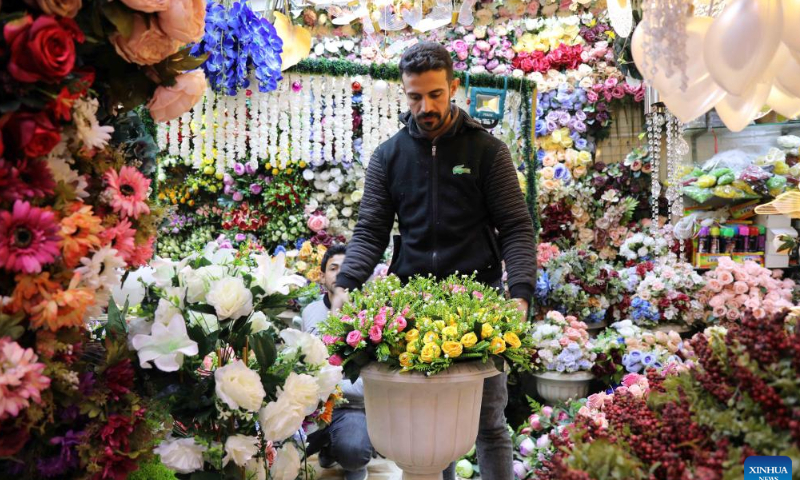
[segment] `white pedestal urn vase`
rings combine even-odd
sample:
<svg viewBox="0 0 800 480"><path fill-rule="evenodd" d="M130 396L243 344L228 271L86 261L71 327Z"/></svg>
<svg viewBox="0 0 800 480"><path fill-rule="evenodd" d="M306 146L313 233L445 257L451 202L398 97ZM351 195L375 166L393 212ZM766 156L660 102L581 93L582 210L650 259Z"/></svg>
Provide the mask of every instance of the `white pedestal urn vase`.
<svg viewBox="0 0 800 480"><path fill-rule="evenodd" d="M570 373L546 372L533 374L537 380L537 393L549 403L562 402L572 399L576 400L586 397L588 394L590 383L594 376L591 372L580 371Z"/></svg>
<svg viewBox="0 0 800 480"><path fill-rule="evenodd" d="M455 363L443 372L430 376L419 373L402 373L390 369L387 365L374 362L361 369L361 376L363 380L368 432L373 446L380 454L393 461L403 470L403 480L434 480L442 478L442 471L452 462L467 453L474 444L477 435L484 379L500 373L491 361L486 363L472 362Z"/></svg>

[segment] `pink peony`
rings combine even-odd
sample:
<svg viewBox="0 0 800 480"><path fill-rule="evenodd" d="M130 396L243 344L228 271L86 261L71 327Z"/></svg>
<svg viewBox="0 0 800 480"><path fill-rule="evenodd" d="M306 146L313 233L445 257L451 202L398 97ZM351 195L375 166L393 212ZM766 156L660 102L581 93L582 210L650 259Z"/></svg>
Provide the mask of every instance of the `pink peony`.
<svg viewBox="0 0 800 480"><path fill-rule="evenodd" d="M541 413L543 417L545 417L549 419L552 415L553 411L553 408L549 406L546 406L541 409Z"/></svg>
<svg viewBox="0 0 800 480"><path fill-rule="evenodd" d="M168 9L158 14L158 18L159 24L164 32L173 39L186 43L191 43L198 42L203 37L205 25L205 8L206 4L205 0L170 0Z"/></svg>
<svg viewBox="0 0 800 480"><path fill-rule="evenodd" d="M347 336L346 343L352 347L356 348L362 340L363 336L359 330L352 330Z"/></svg>
<svg viewBox="0 0 800 480"><path fill-rule="evenodd" d="M329 221L325 215L319 214L314 214L316 215L311 215L307 222L308 228L314 232L317 233L325 229L329 226Z"/></svg>
<svg viewBox="0 0 800 480"><path fill-rule="evenodd" d="M340 366L343 362L343 360L341 356L337 354L334 354L329 357L328 361L330 365L336 366Z"/></svg>
<svg viewBox="0 0 800 480"><path fill-rule="evenodd" d="M175 119L187 112L204 96L207 86L205 75L202 70L196 70L178 75L175 79L176 83L171 86L159 86L148 104L149 111L154 120L161 123Z"/></svg>
<svg viewBox="0 0 800 480"><path fill-rule="evenodd" d="M373 325L369 331L369 337L372 342L376 344L380 343L382 339L382 331L381 327L377 325ZM349 342L349 335L348 337L348 344Z"/></svg>
<svg viewBox="0 0 800 480"><path fill-rule="evenodd" d="M133 21L131 34L127 37L118 32L111 35L109 39L119 55L128 62L140 65L152 65L157 64L177 51L180 45L177 41L169 37L160 27L157 21L140 14L133 14Z"/></svg>
<svg viewBox="0 0 800 480"><path fill-rule="evenodd" d="M0 267L10 272L37 273L41 272L43 266L52 263L59 255L59 226L53 211L36 207L27 202L17 200L14 204L11 212L5 211L0 211Z"/></svg>
<svg viewBox="0 0 800 480"><path fill-rule="evenodd" d="M41 403L41 392L49 387L51 379L41 374L45 368L45 364L37 362L38 358L32 348L24 349L17 343L4 336L0 341L0 420L18 416L20 412L29 406L32 399L37 404Z"/></svg>

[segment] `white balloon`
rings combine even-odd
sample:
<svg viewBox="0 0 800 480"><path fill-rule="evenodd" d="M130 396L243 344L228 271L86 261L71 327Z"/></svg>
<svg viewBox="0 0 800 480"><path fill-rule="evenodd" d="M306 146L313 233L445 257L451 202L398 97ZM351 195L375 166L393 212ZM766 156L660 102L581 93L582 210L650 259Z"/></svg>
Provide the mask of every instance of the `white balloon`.
<svg viewBox="0 0 800 480"><path fill-rule="evenodd" d="M788 93L779 86L774 84L768 98L767 103L774 111L787 118L792 119L800 116L800 98Z"/></svg>
<svg viewBox="0 0 800 480"><path fill-rule="evenodd" d="M662 100L671 112L683 123L688 123L707 112L717 104L727 93L719 87L710 76L706 76L705 78L690 85L688 89L684 92L678 90L668 96L662 96Z"/></svg>
<svg viewBox="0 0 800 480"><path fill-rule="evenodd" d="M770 93L772 85L770 81L764 81L757 84L741 96L727 95L715 106L717 113L728 129L734 132L738 132L742 130L754 120L765 104Z"/></svg>
<svg viewBox="0 0 800 480"><path fill-rule="evenodd" d="M742 96L759 81L767 67L773 59L780 42L783 28L782 7L781 0L736 0L725 8L721 14L714 20L706 36L704 48L705 63L714 80L731 95Z"/></svg>
<svg viewBox="0 0 800 480"><path fill-rule="evenodd" d="M389 88L388 83L384 80L378 80L372 84L372 88L373 96L376 98L381 98L387 93Z"/></svg>
<svg viewBox="0 0 800 480"><path fill-rule="evenodd" d="M800 0L783 0L782 6L783 8L783 26L782 39L785 44L798 55L800 55L800 31L797 30L800 26Z"/></svg>
<svg viewBox="0 0 800 480"><path fill-rule="evenodd" d="M689 85L704 79L710 75L706 66L702 55L697 54L702 50L706 34L713 21L711 17L693 17L687 20L687 27L686 50L687 58L686 71ZM662 66L657 65L658 70L655 76L651 75L649 68L645 68L645 55L643 49L644 38L646 33L641 25L635 30L631 40L631 46L634 61L643 77L647 79L662 96L670 95L681 87L681 77L680 72L673 70L668 71Z"/></svg>

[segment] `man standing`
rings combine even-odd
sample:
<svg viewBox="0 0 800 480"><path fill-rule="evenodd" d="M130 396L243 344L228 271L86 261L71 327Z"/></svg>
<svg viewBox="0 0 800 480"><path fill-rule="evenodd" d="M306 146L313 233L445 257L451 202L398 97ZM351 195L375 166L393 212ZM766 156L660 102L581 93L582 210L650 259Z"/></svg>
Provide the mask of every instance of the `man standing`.
<svg viewBox="0 0 800 480"><path fill-rule="evenodd" d="M362 380L358 379L355 383L345 379L340 384L347 402L333 411L331 424L326 428L309 435L308 456L319 451L319 463L322 468L333 468L337 463L345 470L345 480L363 480L367 478L367 465L372 457L373 449L367 432ZM322 299L308 305L302 312L302 331L318 335L317 324L326 319L330 310L330 296L336 285L336 278L345 259L346 247L342 245L333 245L326 252L321 262L322 282L326 292Z"/></svg>
<svg viewBox="0 0 800 480"><path fill-rule="evenodd" d="M397 215L401 235L396 237L390 271L404 280L417 274L445 277L455 272L476 273L477 279L488 285L502 288L502 261L506 266L511 297L517 299L521 310L527 311L535 283L535 244L533 227L507 146L490 134L464 111L451 104L460 81L453 78L452 59L444 47L436 43L419 43L404 52L399 66L409 111L401 117L405 127L377 148L370 161L357 225L332 298L332 307L336 312L348 298L348 291L359 287L367 280L388 244L394 220ZM501 374L485 381L477 448L481 477L486 480L509 480L513 479L512 446L504 414L507 398L506 374ZM444 480L456 478L452 464L444 473Z"/></svg>

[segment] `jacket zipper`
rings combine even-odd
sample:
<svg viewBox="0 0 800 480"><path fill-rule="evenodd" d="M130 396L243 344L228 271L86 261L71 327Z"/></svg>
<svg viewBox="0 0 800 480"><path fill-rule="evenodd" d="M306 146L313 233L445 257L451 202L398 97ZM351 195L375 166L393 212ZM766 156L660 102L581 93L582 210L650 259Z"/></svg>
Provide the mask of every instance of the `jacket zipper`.
<svg viewBox="0 0 800 480"><path fill-rule="evenodd" d="M437 257L438 243L438 164L436 160L436 151L437 147L435 143L437 139L434 138L432 146L432 157L433 161L431 166L433 174L432 191L432 195L433 199L432 204L433 236L432 267L433 274L438 277L438 261Z"/></svg>

